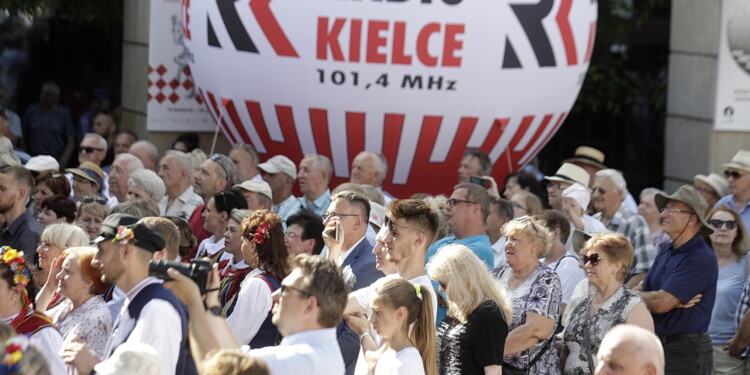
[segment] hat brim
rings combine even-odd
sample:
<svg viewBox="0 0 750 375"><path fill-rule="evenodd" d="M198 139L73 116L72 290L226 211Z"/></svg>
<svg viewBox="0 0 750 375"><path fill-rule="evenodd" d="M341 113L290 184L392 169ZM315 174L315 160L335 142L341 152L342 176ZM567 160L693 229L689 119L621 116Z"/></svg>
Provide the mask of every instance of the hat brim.
<svg viewBox="0 0 750 375"><path fill-rule="evenodd" d="M77 168L67 168L69 169L65 169L65 171L85 179L88 181L101 185L101 183L97 181L93 178L81 170Z"/></svg>
<svg viewBox="0 0 750 375"><path fill-rule="evenodd" d="M571 164L580 163L587 164L595 167L601 169L608 169L605 165L589 159L581 158L573 157L575 158L571 158L563 160L561 164L568 163L573 163Z"/></svg>
<svg viewBox="0 0 750 375"><path fill-rule="evenodd" d="M700 232L705 235L712 234L713 230L708 224L704 218L699 216L693 205L673 195L669 196L662 193L657 193L654 197L655 204L659 212L660 212L665 208L667 203L671 200L678 201L690 207L693 211L700 221L702 225L700 229Z"/></svg>
<svg viewBox="0 0 750 375"><path fill-rule="evenodd" d="M544 179L549 181L553 181L570 183L572 183L570 184L578 182L571 179L568 179L557 176L545 176Z"/></svg>
<svg viewBox="0 0 750 375"><path fill-rule="evenodd" d="M723 164L722 167L725 168L733 168L742 170L750 172L750 167L749 167L745 165L733 162L728 162L730 163Z"/></svg>
<svg viewBox="0 0 750 375"><path fill-rule="evenodd" d="M712 181L708 179L706 175L698 174L700 175L696 175L693 180L695 182L693 183L700 182L707 185L711 187L718 196L722 196L721 191L721 189Z"/></svg>

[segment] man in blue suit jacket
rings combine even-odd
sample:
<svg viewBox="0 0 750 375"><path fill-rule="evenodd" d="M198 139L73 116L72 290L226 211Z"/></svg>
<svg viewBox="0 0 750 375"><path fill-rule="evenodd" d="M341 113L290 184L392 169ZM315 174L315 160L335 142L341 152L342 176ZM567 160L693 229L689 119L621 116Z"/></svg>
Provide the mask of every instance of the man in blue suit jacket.
<svg viewBox="0 0 750 375"><path fill-rule="evenodd" d="M323 234L324 240L329 249L328 258L337 263L343 270L345 278L354 278L355 280L352 291L368 286L383 276L383 273L375 268L375 258L371 251L373 247L365 237L369 223L370 203L365 197L358 193L350 191L345 191L332 196L332 201L324 217L326 227ZM343 320L337 327L337 337L346 367L346 375L353 374L360 346L359 337L347 327ZM339 242L335 241L337 224L340 224Z"/></svg>

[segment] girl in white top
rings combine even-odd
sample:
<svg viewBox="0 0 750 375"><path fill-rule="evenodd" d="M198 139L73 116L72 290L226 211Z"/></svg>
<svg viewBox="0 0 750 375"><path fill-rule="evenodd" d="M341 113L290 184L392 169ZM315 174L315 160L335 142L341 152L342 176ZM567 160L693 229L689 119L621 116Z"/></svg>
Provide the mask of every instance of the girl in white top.
<svg viewBox="0 0 750 375"><path fill-rule="evenodd" d="M409 281L401 279L393 279L385 282L377 289L371 305L372 311L370 321L377 332L382 338L382 345L378 348L374 348L374 343L369 340L362 340L366 358L371 372L375 375L399 374L436 375L436 344L432 302L428 292L429 286L412 285Z"/></svg>

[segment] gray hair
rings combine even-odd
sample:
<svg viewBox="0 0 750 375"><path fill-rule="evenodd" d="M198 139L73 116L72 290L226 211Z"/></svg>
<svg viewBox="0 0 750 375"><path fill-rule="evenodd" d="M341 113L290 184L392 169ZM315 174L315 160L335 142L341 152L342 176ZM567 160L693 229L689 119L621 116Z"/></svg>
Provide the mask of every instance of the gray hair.
<svg viewBox="0 0 750 375"><path fill-rule="evenodd" d="M178 150L167 150L164 157L168 156L172 156L177 164L182 168L188 172L188 176L192 176L194 166L192 161L188 154Z"/></svg>
<svg viewBox="0 0 750 375"><path fill-rule="evenodd" d="M143 145L147 146L149 152L152 157L158 161L159 157L159 153L157 148L154 143L151 142L146 140L139 140L135 142L130 146L132 147L135 145Z"/></svg>
<svg viewBox="0 0 750 375"><path fill-rule="evenodd" d="M639 196L639 199L642 200L644 196L653 195L657 195L655 194L660 193L666 195L667 195L663 190L653 187L647 187L642 190Z"/></svg>
<svg viewBox="0 0 750 375"><path fill-rule="evenodd" d="M381 175L381 183L386 178L388 170L388 166L386 158L381 153L377 153L368 151L363 151L359 153L361 154L369 155L373 157L377 160L377 167Z"/></svg>
<svg viewBox="0 0 750 375"><path fill-rule="evenodd" d="M316 168L323 170L327 175L329 183L332 176L333 170L331 161L328 157L318 154L309 154L304 157L307 158L311 158L315 159L316 163Z"/></svg>
<svg viewBox="0 0 750 375"><path fill-rule="evenodd" d="M22 166L22 164L18 156L16 155L12 152L0 151L0 165L5 166Z"/></svg>
<svg viewBox="0 0 750 375"><path fill-rule="evenodd" d="M622 200L624 201L628 194L627 185L623 175L620 171L613 169L603 169L595 172L595 177L608 178L614 185L616 190L622 192Z"/></svg>
<svg viewBox="0 0 750 375"><path fill-rule="evenodd" d="M223 176L227 180L229 188L234 180L235 172L235 168L233 163L230 158L225 155L216 153L216 154L211 155L210 159L215 163L219 162L220 166L217 166L217 171L219 171L219 176ZM216 158L219 160L214 160Z"/></svg>
<svg viewBox="0 0 750 375"><path fill-rule="evenodd" d="M260 159L257 152L254 148L253 146L247 144L241 143L240 143L232 147L233 150L238 149L245 151L251 158L255 164L260 163Z"/></svg>
<svg viewBox="0 0 750 375"><path fill-rule="evenodd" d="M154 172L151 170L142 168L130 174L128 181L128 186L136 186L145 190L153 201L158 202L165 195L166 189L163 180Z"/></svg>
<svg viewBox="0 0 750 375"><path fill-rule="evenodd" d="M144 169L144 166L141 160L136 156L132 154L126 153L122 153L117 155L116 155L114 160L124 159L126 163L126 169L130 174L138 170Z"/></svg>
<svg viewBox="0 0 750 375"><path fill-rule="evenodd" d="M99 143L98 148L102 149L106 151L108 147L107 146L107 140L100 135L95 133L88 133L84 135L83 139L89 138L93 138Z"/></svg>

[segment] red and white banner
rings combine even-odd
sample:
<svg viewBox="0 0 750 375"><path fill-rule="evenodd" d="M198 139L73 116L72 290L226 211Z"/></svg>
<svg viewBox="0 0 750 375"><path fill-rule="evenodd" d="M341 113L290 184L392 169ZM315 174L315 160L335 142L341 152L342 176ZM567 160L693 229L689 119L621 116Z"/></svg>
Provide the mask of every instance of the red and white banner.
<svg viewBox="0 0 750 375"><path fill-rule="evenodd" d="M181 8L179 0L152 0L150 9L149 62L147 90L147 130L152 131L215 131L215 125L197 90L193 80L187 58L187 52L183 42L180 14Z"/></svg>
<svg viewBox="0 0 750 375"><path fill-rule="evenodd" d="M251 143L265 158L282 153L297 162L306 154L320 153L332 157L335 183L348 179L351 160L362 149L382 153L389 162L389 175L383 187L401 198L415 192L449 193L456 181L458 164L466 148L478 148L489 154L495 164L494 173L497 179L529 162L561 126L576 97L588 69L596 28L597 4L595 0L293 0L208 1L182 0L182 31L188 59L198 91L230 142Z"/></svg>

